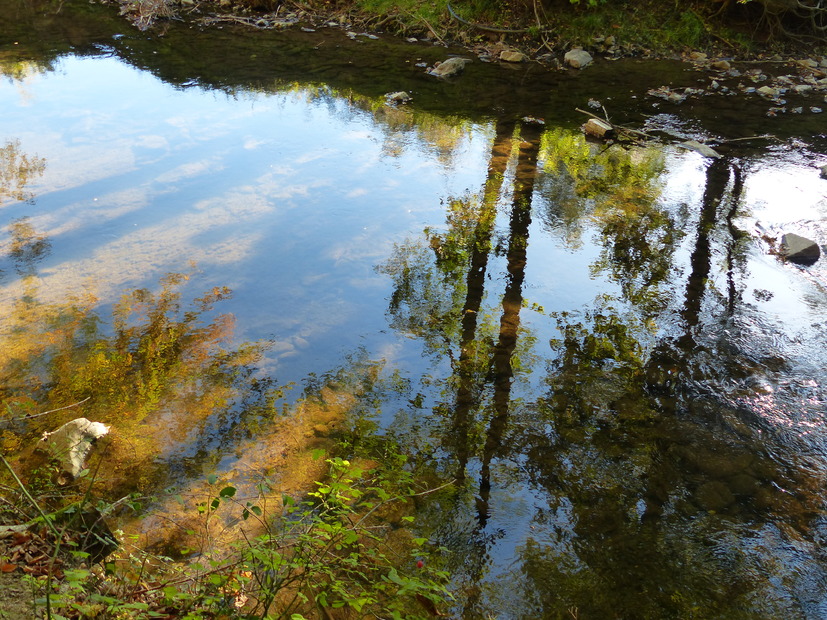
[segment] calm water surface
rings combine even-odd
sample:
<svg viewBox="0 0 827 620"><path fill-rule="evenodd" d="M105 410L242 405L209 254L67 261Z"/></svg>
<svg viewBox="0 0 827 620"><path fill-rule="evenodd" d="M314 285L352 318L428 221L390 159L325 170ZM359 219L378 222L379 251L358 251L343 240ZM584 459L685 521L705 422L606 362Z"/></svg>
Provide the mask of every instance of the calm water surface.
<svg viewBox="0 0 827 620"><path fill-rule="evenodd" d="M636 63L565 76L476 65L455 84L434 81L413 65L445 53L427 46L351 44L338 32L250 37L224 32L196 34L195 53L184 54L175 33L157 40L101 29L67 52L62 31L51 48L24 29L1 44L0 211L6 234L0 239L0 309L5 315L6 363L21 363L20 325L48 339L47 311L92 295L97 316L107 317L126 291L144 287L157 292L166 273L187 273L182 300L228 286L233 294L215 309L236 317L230 342L268 342L249 376L311 388L327 377L374 369L353 416L395 437L416 463L458 481L455 491L421 507L433 541L446 547L459 603L450 613L463 618L772 618L827 617L824 478L826 470L827 267L824 258L808 268L784 262L772 252L775 238L790 231L827 243L827 183L818 176L823 141L810 117L759 129L764 109L743 107L739 126L726 119L734 107L730 100L667 110L643 99L644 92L662 79L689 80L684 69L665 63L643 67ZM679 128L688 138L776 133L781 139L713 161L669 144L606 149L583 141L576 112L592 96L613 101L642 124ZM218 422L200 429L206 437L167 459L193 458L209 445L214 463L233 459ZM273 65L250 52L281 59L326 46L343 46L338 54ZM405 87L414 94L410 107L389 107L381 95Z"/></svg>

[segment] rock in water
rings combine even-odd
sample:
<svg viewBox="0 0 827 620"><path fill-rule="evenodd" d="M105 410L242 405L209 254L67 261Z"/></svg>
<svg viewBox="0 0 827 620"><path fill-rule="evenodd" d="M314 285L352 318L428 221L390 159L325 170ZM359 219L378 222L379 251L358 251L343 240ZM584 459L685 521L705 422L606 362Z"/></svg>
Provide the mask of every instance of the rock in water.
<svg viewBox="0 0 827 620"><path fill-rule="evenodd" d="M592 63L593 59L591 55L581 48L574 48L565 54L564 58L564 62L568 65L574 68L579 69L585 68L587 66Z"/></svg>
<svg viewBox="0 0 827 620"><path fill-rule="evenodd" d="M455 76L463 72L466 64L472 61L470 59L458 57L452 57L440 63L428 72L432 75L443 78Z"/></svg>
<svg viewBox="0 0 827 620"><path fill-rule="evenodd" d="M817 243L813 241L795 234L789 233L782 236L782 247L784 255L787 260L798 264L807 265L811 265L818 261L820 254L820 249Z"/></svg>
<svg viewBox="0 0 827 620"><path fill-rule="evenodd" d="M717 159L722 157L722 155L710 147L704 144L694 140L690 140L679 144L679 146L695 151L708 158Z"/></svg>
<svg viewBox="0 0 827 620"><path fill-rule="evenodd" d="M95 440L108 434L110 427L98 422L92 422L85 418L78 418L65 424L51 433L44 433L41 439L39 448L49 454L58 461L64 473L76 478L84 468L85 462Z"/></svg>
<svg viewBox="0 0 827 620"><path fill-rule="evenodd" d="M408 103L412 100L412 96L408 93L404 91L399 91L386 94L385 98L388 103L400 104L404 104Z"/></svg>

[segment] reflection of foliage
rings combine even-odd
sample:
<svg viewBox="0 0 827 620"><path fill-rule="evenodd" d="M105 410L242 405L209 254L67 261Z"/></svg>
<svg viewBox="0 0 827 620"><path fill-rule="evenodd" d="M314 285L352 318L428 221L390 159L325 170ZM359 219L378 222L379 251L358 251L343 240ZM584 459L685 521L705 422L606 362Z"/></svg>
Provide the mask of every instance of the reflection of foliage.
<svg viewBox="0 0 827 620"><path fill-rule="evenodd" d="M19 275L34 275L35 263L50 253L51 245L46 235L37 233L27 217L22 217L12 222L8 227L12 238L10 246L9 253L15 263Z"/></svg>
<svg viewBox="0 0 827 620"><path fill-rule="evenodd" d="M50 61L40 59L36 60L20 59L16 57L11 58L7 58L0 52L0 75L4 76L14 81L21 82L32 76L48 72L54 70Z"/></svg>
<svg viewBox="0 0 827 620"><path fill-rule="evenodd" d="M0 147L0 203L7 198L19 201L33 202L34 195L25 191L25 187L36 177L43 174L46 164L45 159L35 156L30 156L20 152L20 144L18 140L6 142L4 146Z"/></svg>
<svg viewBox="0 0 827 620"><path fill-rule="evenodd" d="M604 368L615 370L621 369L631 372L639 372L642 367L641 346L627 324L609 308L602 308L600 312L587 315L588 326L581 323L574 324L561 322L562 341L552 340L552 347L562 349L558 365L563 369L579 372Z"/></svg>
<svg viewBox="0 0 827 620"><path fill-rule="evenodd" d="M224 314L206 321L214 304L229 297L229 290L219 286L182 308L180 288L188 277L182 274L170 274L162 279L159 293L140 288L125 294L113 308L112 334L105 333L93 297L71 300L63 304L39 303L32 278L27 278L28 294L14 303L4 322L3 345L0 349L0 382L4 387L0 397L3 408L17 418L23 413L52 409L89 398L81 410L85 416L100 422L113 423L127 436L137 433L137 424L149 415L166 418L167 411L181 409L176 415L164 421L165 435L171 424L186 433L221 411L227 411L235 401L250 400L273 403L276 390L270 383L251 380L252 364L260 357L263 345L251 344L227 348L234 326L233 316ZM31 420L29 430L33 433L53 428L70 416L77 417L79 410L71 410L59 415ZM147 447L152 452L160 447L155 445ZM154 434L141 431L148 439ZM266 414L259 406L256 414Z"/></svg>
<svg viewBox="0 0 827 620"><path fill-rule="evenodd" d="M620 283L627 299L644 306L661 305L656 286L668 280L673 250L682 236L680 226L657 203L660 176L663 170L663 159L659 150L650 148L625 150L618 146L605 147L588 143L582 135L560 130L552 130L543 135L542 156L547 174L543 178L545 194L550 201L545 216L550 225L564 227L568 243L576 243L584 216L592 218L600 226L605 251L593 268L596 272L607 271Z"/></svg>

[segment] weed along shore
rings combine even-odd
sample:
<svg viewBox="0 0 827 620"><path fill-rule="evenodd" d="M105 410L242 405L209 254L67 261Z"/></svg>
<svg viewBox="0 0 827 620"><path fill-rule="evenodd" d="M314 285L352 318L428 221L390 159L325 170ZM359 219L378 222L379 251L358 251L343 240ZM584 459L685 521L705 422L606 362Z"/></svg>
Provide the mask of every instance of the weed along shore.
<svg viewBox="0 0 827 620"><path fill-rule="evenodd" d="M0 620L476 618L820 618L827 607L827 565L821 549L827 468L825 308L827 304L827 141L823 127L827 74L820 3L712 2L357 0L107 0L102 3L1 0L0 75L0 474Z"/></svg>

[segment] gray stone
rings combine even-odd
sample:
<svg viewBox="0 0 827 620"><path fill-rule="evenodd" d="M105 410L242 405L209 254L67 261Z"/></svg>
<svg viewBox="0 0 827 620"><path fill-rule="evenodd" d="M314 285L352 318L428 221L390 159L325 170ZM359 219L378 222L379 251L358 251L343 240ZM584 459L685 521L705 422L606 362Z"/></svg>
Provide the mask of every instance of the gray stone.
<svg viewBox="0 0 827 620"><path fill-rule="evenodd" d="M95 440L108 434L110 427L98 422L92 422L85 418L78 418L65 424L51 433L47 432L43 434L38 447L49 454L59 463L63 472L75 479L84 468L85 462Z"/></svg>
<svg viewBox="0 0 827 620"><path fill-rule="evenodd" d="M721 158L722 155L710 147L695 140L689 140L678 145L697 152L705 157L714 159Z"/></svg>
<svg viewBox="0 0 827 620"><path fill-rule="evenodd" d="M775 97L779 94L776 89L769 86L763 86L757 89L757 91L760 94L767 97Z"/></svg>
<svg viewBox="0 0 827 620"><path fill-rule="evenodd" d="M571 67L578 69L582 69L592 63L593 59L589 53L580 48L575 48L564 54L564 62Z"/></svg>
<svg viewBox="0 0 827 620"><path fill-rule="evenodd" d="M822 166L820 170L820 174L821 178L826 179L827 179L827 164L826 164Z"/></svg>
<svg viewBox="0 0 827 620"><path fill-rule="evenodd" d="M501 52L499 57L501 61L515 63L520 63L524 62L528 60L527 56L521 52L514 50L505 50Z"/></svg>
<svg viewBox="0 0 827 620"><path fill-rule="evenodd" d="M451 57L437 65L429 72L432 75L443 78L451 77L461 74L464 70L466 64L471 62L470 59L459 57Z"/></svg>
<svg viewBox="0 0 827 620"><path fill-rule="evenodd" d="M791 233L783 234L782 241L782 251L787 260L798 264L807 265L811 265L818 261L820 254L820 249L817 243L804 237Z"/></svg>
<svg viewBox="0 0 827 620"><path fill-rule="evenodd" d="M403 104L410 102L412 100L412 96L408 93L404 91L400 91L396 92L385 94L386 101L390 103L394 103Z"/></svg>

